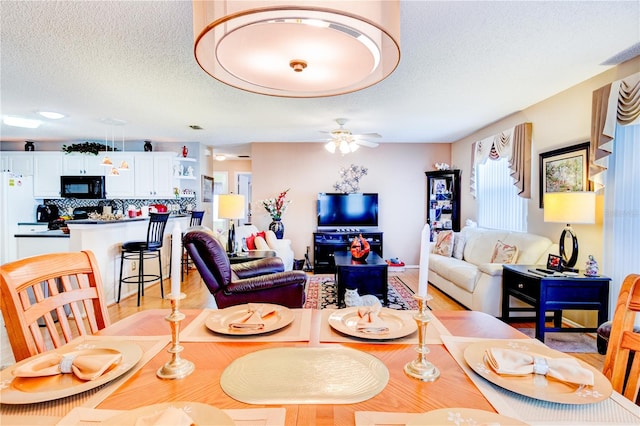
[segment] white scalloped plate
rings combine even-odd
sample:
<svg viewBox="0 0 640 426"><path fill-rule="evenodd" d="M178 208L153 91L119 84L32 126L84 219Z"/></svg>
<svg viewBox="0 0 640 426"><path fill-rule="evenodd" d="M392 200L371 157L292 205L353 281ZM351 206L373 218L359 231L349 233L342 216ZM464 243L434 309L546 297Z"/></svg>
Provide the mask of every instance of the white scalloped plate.
<svg viewBox="0 0 640 426"><path fill-rule="evenodd" d="M328 321L331 327L340 332L351 336L369 340L390 340L404 337L416 331L417 327L415 320L407 318L397 313L398 311L387 308L382 308L379 314L379 318L383 320L389 328L389 332L382 334L368 333L357 330L357 323L360 318L358 315L358 307L351 307L337 310L329 316Z"/></svg>
<svg viewBox="0 0 640 426"><path fill-rule="evenodd" d="M0 399L3 404L27 404L53 400L66 397L90 390L109 382L126 373L141 359L143 352L139 345L133 342L109 340L91 340L74 345L66 345L48 352L31 357L5 369L0 372ZM66 353L81 351L101 351L99 350L117 351L122 354L122 360L95 380L86 381L79 379L72 374L62 374L54 376L31 378L19 378L13 376L12 371L18 366L32 362L36 359L51 352Z"/></svg>
<svg viewBox="0 0 640 426"><path fill-rule="evenodd" d="M543 345L529 344L526 340L520 343L510 340L491 340L474 343L465 348L464 357L466 362L476 373L494 384L510 391L536 399L552 402L570 404L586 404L595 403L607 399L612 393L612 386L605 376L598 370L580 360L577 361L583 366L591 370L594 375L594 386L582 386L558 381L544 376L533 374L521 376L500 375L494 372L488 364L485 358L486 349L493 347L519 350L551 358L571 357L571 356Z"/></svg>
<svg viewBox="0 0 640 426"><path fill-rule="evenodd" d="M272 304L262 303L265 309L275 309L275 313L263 319L265 325L263 329L234 329L229 327L230 324L238 320L248 313L248 304L236 305L216 311L209 317L205 320L205 326L212 331L221 334L238 336L263 334L278 330L290 324L294 319L294 314L290 309L284 306Z"/></svg>

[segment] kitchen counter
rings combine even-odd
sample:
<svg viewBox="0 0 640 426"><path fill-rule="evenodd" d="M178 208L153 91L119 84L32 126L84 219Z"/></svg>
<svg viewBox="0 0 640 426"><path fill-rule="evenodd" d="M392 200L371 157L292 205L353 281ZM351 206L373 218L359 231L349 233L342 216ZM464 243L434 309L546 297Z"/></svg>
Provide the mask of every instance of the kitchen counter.
<svg viewBox="0 0 640 426"><path fill-rule="evenodd" d="M99 220L89 219L67 220L66 225L109 225L144 221L148 220L148 217L142 217L128 218L129 217L118 220ZM17 238L70 238L70 234L65 234L60 230L46 230L44 231L33 231L21 232L14 235ZM169 216L169 220L187 217L191 218L190 215L184 214L178 214ZM21 222L17 225L24 225L28 226L33 225L46 225L45 223L39 222Z"/></svg>
<svg viewBox="0 0 640 426"><path fill-rule="evenodd" d="M121 246L125 241L146 240L149 217L140 217L130 218L126 217L120 220L100 220L88 219L66 220L70 233L65 235L61 230L41 230L45 223L30 224L22 223L22 225L34 225L33 229L20 230L15 234L18 258L48 253L89 250L93 252L97 259L107 304L115 303L119 280ZM162 259L162 274L165 278L169 277L170 271L171 247L171 234L177 224L182 232L190 226L190 215L184 214L170 215L165 229L163 246L161 251ZM125 275L132 275L138 272L139 265L135 262L125 262ZM145 262L145 272L152 274L157 273L158 266L157 261ZM123 297L136 293L138 288L134 285L123 285L122 290ZM149 292L148 297L160 297L159 292ZM171 272L180 274L180 270Z"/></svg>
<svg viewBox="0 0 640 426"><path fill-rule="evenodd" d="M115 224L131 222L142 221L148 220L148 217L143 217L139 216L132 218L127 217L117 220L102 220L90 219L66 220L67 225L76 224L85 224L83 225L92 224L100 225L111 224ZM177 214L175 215L170 215L168 220L179 218L190 217L190 215L184 214Z"/></svg>
<svg viewBox="0 0 640 426"><path fill-rule="evenodd" d="M37 231L20 233L13 235L17 238L70 238L70 234L65 234L60 230L48 230L46 231Z"/></svg>
<svg viewBox="0 0 640 426"><path fill-rule="evenodd" d="M103 288L107 304L115 303L119 283L121 247L124 242L137 240L141 241L146 239L149 221L147 216L108 221L88 219L74 220L65 221L70 231L69 251L91 250L97 259L103 283ZM189 227L190 215L170 215L165 229L163 245L161 250L162 264L161 275L165 278L170 276L171 243L171 233L177 224L182 232ZM136 262L125 262L124 276L137 274L139 266ZM146 262L144 266L145 273L154 274L159 273L157 260ZM122 285L122 297L137 293L137 285ZM159 289L145 294L150 298L160 297ZM180 274L180 270L171 272Z"/></svg>

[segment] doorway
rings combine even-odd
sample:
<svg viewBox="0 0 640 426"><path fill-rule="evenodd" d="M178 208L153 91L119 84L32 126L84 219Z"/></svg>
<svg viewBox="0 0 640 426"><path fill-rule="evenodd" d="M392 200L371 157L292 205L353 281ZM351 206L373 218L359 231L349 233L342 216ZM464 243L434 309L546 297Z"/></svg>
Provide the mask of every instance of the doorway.
<svg viewBox="0 0 640 426"><path fill-rule="evenodd" d="M251 172L236 172L237 194L244 196L245 202L245 217L239 220L240 224L251 224L252 218L252 206L251 202L252 192L252 176Z"/></svg>

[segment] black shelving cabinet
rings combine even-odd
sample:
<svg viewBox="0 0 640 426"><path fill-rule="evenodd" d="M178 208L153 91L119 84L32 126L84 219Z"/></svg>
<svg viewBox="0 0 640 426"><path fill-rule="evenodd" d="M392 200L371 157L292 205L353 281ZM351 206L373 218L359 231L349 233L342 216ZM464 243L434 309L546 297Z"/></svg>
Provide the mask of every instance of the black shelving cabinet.
<svg viewBox="0 0 640 426"><path fill-rule="evenodd" d="M371 250L383 258L383 232L352 232L330 231L320 231L314 233L314 273L335 273L335 265L333 257L334 252L339 251L349 251L353 239L360 235L368 241Z"/></svg>
<svg viewBox="0 0 640 426"><path fill-rule="evenodd" d="M427 221L432 231L432 238L438 232L444 230L452 230L456 232L460 231L460 170L444 170L438 171L425 172L427 179Z"/></svg>

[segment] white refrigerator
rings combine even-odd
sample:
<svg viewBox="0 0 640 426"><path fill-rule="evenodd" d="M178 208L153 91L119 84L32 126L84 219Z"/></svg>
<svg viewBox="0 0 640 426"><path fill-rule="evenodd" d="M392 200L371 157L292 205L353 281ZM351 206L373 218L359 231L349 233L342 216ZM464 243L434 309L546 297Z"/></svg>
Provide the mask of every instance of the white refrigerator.
<svg viewBox="0 0 640 426"><path fill-rule="evenodd" d="M17 259L17 243L14 235L19 233L18 222L31 223L36 222L36 213L37 207L42 201L33 198L33 176L22 176L7 172L2 172L1 177L0 200L1 204L0 211L0 240L1 244L0 249L0 265Z"/></svg>

